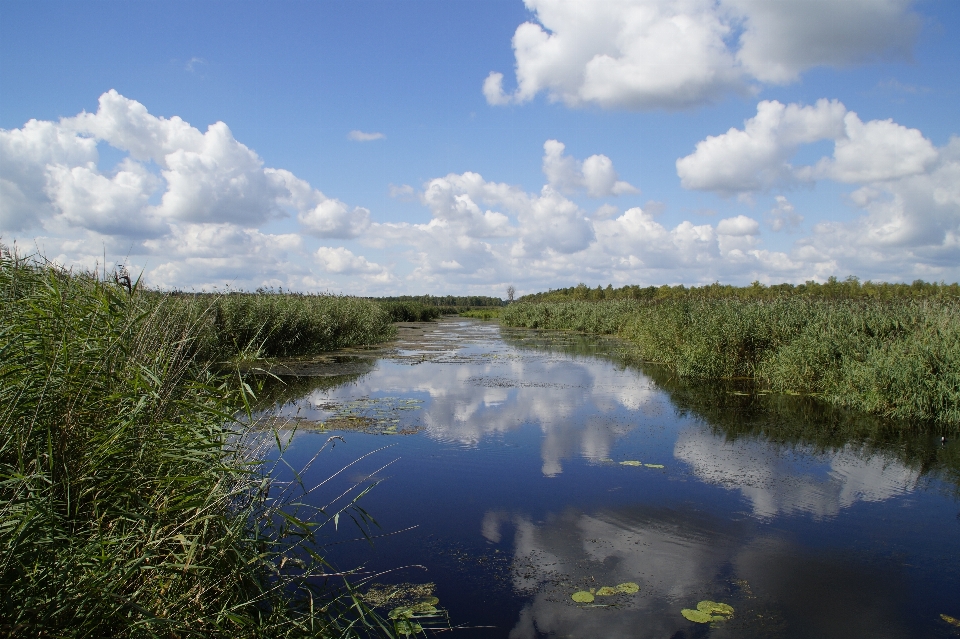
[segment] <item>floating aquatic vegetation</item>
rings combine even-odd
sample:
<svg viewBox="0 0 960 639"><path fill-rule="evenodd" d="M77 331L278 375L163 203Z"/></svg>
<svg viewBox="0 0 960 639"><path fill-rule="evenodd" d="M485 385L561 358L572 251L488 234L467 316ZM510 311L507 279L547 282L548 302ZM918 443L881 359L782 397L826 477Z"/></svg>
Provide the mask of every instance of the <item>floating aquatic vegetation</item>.
<svg viewBox="0 0 960 639"><path fill-rule="evenodd" d="M643 464L648 468L659 469L663 469L665 465L659 464Z"/></svg>
<svg viewBox="0 0 960 639"><path fill-rule="evenodd" d="M642 462L634 460L628 460L619 462L621 465L630 466L634 466L639 467L643 466Z"/></svg>
<svg viewBox="0 0 960 639"><path fill-rule="evenodd" d="M391 397L383 397L373 398L366 397L343 403L328 402L317 407L334 412L333 416L321 423L324 430L350 430L384 434L403 434L416 432L416 429L399 429L401 411L409 411L421 409L423 401L418 399Z"/></svg>
<svg viewBox="0 0 960 639"><path fill-rule="evenodd" d="M733 607L727 604L707 600L703 600L697 604L697 609L682 609L681 614L690 621L697 623L707 623L715 621L725 621L731 618L734 612Z"/></svg>
<svg viewBox="0 0 960 639"><path fill-rule="evenodd" d="M423 631L423 626L416 622L406 619L400 619L395 622L394 627L395 631L400 635L405 636L411 636Z"/></svg>
<svg viewBox="0 0 960 639"><path fill-rule="evenodd" d="M613 595L618 594L618 590L613 587L605 586L600 588L596 591L596 595L601 596L609 596Z"/></svg>
<svg viewBox="0 0 960 639"><path fill-rule="evenodd" d="M387 585L379 584L372 584L362 598L365 602L373 607L378 608L405 606L409 607L419 603L429 603L433 605L439 604L439 599L432 594L436 586L433 582L421 584L411 583L391 584Z"/></svg>
<svg viewBox="0 0 960 639"><path fill-rule="evenodd" d="M640 589L639 585L635 583L631 582L626 582L620 584L616 586L616 590L621 593L628 594L632 594L637 593Z"/></svg>
<svg viewBox="0 0 960 639"><path fill-rule="evenodd" d="M682 609L681 612L682 616L688 620L697 623L708 623L713 620L712 616L710 614L693 609Z"/></svg>
<svg viewBox="0 0 960 639"><path fill-rule="evenodd" d="M697 608L699 611L714 615L722 615L726 617L733 615L734 611L733 607L724 603L714 602L709 600L705 600L698 603Z"/></svg>
<svg viewBox="0 0 960 639"><path fill-rule="evenodd" d="M594 595L589 592L583 591L578 591L571 596L573 600L578 603L589 603L593 602L595 598Z"/></svg>
<svg viewBox="0 0 960 639"><path fill-rule="evenodd" d="M947 623L956 627L960 627L960 619L955 618L945 614L941 614L940 617Z"/></svg>

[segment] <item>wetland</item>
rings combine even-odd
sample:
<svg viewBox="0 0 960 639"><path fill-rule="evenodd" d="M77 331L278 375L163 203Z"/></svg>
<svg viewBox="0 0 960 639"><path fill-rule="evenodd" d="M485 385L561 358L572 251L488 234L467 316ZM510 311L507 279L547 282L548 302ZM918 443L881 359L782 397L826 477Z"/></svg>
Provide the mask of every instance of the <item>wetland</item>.
<svg viewBox="0 0 960 639"><path fill-rule="evenodd" d="M349 576L370 605L397 622L401 634L438 625L464 637L860 637L958 637L960 610L960 449L952 439L943 444L935 425L906 424L829 406L810 398L773 393L744 380L723 382L683 379L664 366L626 363L621 342L598 336L504 327L492 322L447 317L438 322L397 324L398 339L380 347L357 348L278 362L262 392L259 417L286 434L283 466L277 466L277 481L288 479L336 435L336 450L296 478L335 494L354 485L375 485L361 502L378 524L366 530L374 543L339 543L358 536L356 528L342 523L324 538L326 560Z"/></svg>

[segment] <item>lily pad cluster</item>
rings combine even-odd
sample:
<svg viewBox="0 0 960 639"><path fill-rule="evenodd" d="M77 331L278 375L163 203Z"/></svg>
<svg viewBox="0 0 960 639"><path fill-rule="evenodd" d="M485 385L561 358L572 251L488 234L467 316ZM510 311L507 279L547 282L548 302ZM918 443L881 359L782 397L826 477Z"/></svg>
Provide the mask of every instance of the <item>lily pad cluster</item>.
<svg viewBox="0 0 960 639"><path fill-rule="evenodd" d="M960 620L953 617L945 614L941 614L940 616L942 620L953 626L960 628Z"/></svg>
<svg viewBox="0 0 960 639"><path fill-rule="evenodd" d="M579 591L572 594L572 600L578 603L590 603L594 602L596 596L610 596L618 594L634 594L638 592L640 588L638 584L631 582L625 582L614 587L604 586L598 589L591 588L589 591Z"/></svg>
<svg viewBox="0 0 960 639"><path fill-rule="evenodd" d="M423 598L418 602L411 605L397 607L390 611L388 618L393 621L395 631L402 636L411 636L424 631L422 621L441 617L445 614L435 606L440 602L436 596L428 596Z"/></svg>
<svg viewBox="0 0 960 639"><path fill-rule="evenodd" d="M620 464L625 466L644 467L656 469L663 469L665 465L659 464L652 464L646 463L646 464L636 460L628 460L619 462Z"/></svg>
<svg viewBox="0 0 960 639"><path fill-rule="evenodd" d="M708 623L718 621L725 621L732 618L734 611L733 607L728 604L705 600L698 603L696 609L682 609L681 614L688 620L697 623Z"/></svg>

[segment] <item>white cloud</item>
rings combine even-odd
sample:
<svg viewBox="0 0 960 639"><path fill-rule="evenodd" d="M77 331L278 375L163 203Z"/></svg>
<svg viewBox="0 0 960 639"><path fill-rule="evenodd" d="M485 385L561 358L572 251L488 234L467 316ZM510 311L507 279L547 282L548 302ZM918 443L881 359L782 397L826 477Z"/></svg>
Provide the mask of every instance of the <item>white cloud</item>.
<svg viewBox="0 0 960 639"><path fill-rule="evenodd" d="M812 172L814 176L828 178L847 183L860 183L890 180L923 173L939 156L933 144L916 129L909 129L890 120L878 120L862 123L855 113L849 113L844 118L845 136L836 140L833 158L821 160Z"/></svg>
<svg viewBox="0 0 960 639"><path fill-rule="evenodd" d="M776 206L768 212L767 216L770 227L773 231L780 231L786 228L794 228L803 222L803 216L796 213L795 208L784 195L780 195L775 196Z"/></svg>
<svg viewBox="0 0 960 639"><path fill-rule="evenodd" d="M639 189L624 181L620 181L611 161L606 155L592 155L581 163L572 157L564 155L565 145L559 141L550 139L545 142L542 168L551 186L565 193L573 193L583 188L590 197L600 198L615 195L639 193Z"/></svg>
<svg viewBox="0 0 960 639"><path fill-rule="evenodd" d="M348 139L353 141L364 142L373 141L383 139L386 137L383 133L377 132L365 132L358 130L353 130L348 133Z"/></svg>
<svg viewBox="0 0 960 639"><path fill-rule="evenodd" d="M860 187L849 194L849 202L863 211L863 215L851 222L819 222L810 236L799 240L794 252L795 259L808 263L812 260L846 273L869 273L876 279L953 279L958 277L960 225L960 144L955 137L945 146L937 149L919 130L908 128L886 119L864 122L838 102L819 101L814 107L761 101L755 117L747 120L743 129L731 129L725 134L709 137L697 144L695 152L677 161L677 171L685 188L715 191L724 195L752 192L825 179ZM834 152L809 166L794 167L789 161L801 146L823 140L833 140ZM767 215L774 231L803 221L783 195L777 195L777 206Z"/></svg>
<svg viewBox="0 0 960 639"><path fill-rule="evenodd" d="M339 275L353 275L374 276L375 280L386 281L392 279L387 269L381 265L371 262L362 256L357 256L344 247L320 247L315 253L315 258L318 264L327 272Z"/></svg>
<svg viewBox="0 0 960 639"><path fill-rule="evenodd" d="M511 95L504 92L502 72L490 72L483 84L483 92L490 105L526 102L545 91L550 99L575 107L593 104L609 108L645 109L686 107L715 100L731 91L746 92L750 81L781 83L795 81L803 70L816 66L842 66L869 61L880 56L907 56L918 31L919 19L909 11L913 0L777 0L611 0L603 2L580 2L576 0L524 0L537 21L520 24L513 37L517 87Z"/></svg>
<svg viewBox="0 0 960 639"><path fill-rule="evenodd" d="M762 101L757 106L757 115L746 121L743 129L732 128L719 136L709 136L697 144L694 153L677 160L676 167L683 187L688 189L717 191L723 194L761 190L794 182L797 178L794 169L788 162L800 145L826 139L838 139L843 137L846 108L837 101L821 99L814 106L784 105L776 101Z"/></svg>
<svg viewBox="0 0 960 639"><path fill-rule="evenodd" d="M759 231L759 223L753 219L743 215L739 215L736 217L723 219L718 222L716 229L718 234L723 235L736 236L740 237L757 235Z"/></svg>
<svg viewBox="0 0 960 639"><path fill-rule="evenodd" d="M743 129L732 128L719 136L709 136L697 144L694 153L677 160L676 166L683 188L715 191L722 194L743 193L790 185L798 182L826 179L847 183L859 183L885 181L923 173L938 157L937 149L916 129L909 129L890 120L875 120L863 123L855 112L848 112L841 102L821 99L814 106L784 105L776 101L763 101L758 104L756 116L746 121ZM822 159L813 166L793 167L789 161L801 146L822 140L834 140L833 157Z"/></svg>
<svg viewBox="0 0 960 639"><path fill-rule="evenodd" d="M412 186L406 184L398 185L390 184L388 187L389 196L392 198L398 199L402 201L410 201L414 199L415 191Z"/></svg>

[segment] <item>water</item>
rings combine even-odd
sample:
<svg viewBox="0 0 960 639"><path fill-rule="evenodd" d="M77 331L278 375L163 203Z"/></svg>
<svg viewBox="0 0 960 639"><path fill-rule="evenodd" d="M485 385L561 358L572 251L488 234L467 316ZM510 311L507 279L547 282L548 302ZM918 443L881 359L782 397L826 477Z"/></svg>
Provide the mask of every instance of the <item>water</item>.
<svg viewBox="0 0 960 639"><path fill-rule="evenodd" d="M829 410L808 400L755 393L750 388L682 382L660 369L619 365L614 342L576 336L503 329L492 323L449 320L402 328L400 341L390 347L291 364L282 372L302 375L274 396L274 413L299 425L284 459L296 469L307 462L332 433L314 430L319 421L338 428L345 441L323 455L304 478L312 486L360 455L377 450L310 496L318 504L352 482L381 481L361 502L380 524L373 549L364 542L330 545L327 556L340 568L357 568L369 584L429 584L457 630L450 636L530 638L539 637L957 637L960 631L940 616L960 617L960 518L958 500L960 454L953 442L941 449L938 434L906 435L860 416ZM697 625L681 616L703 599L727 603L736 611L730 620ZM596 595L592 607L575 603L571 594L629 582L640 585L637 594ZM330 542L359 536L344 516Z"/></svg>

